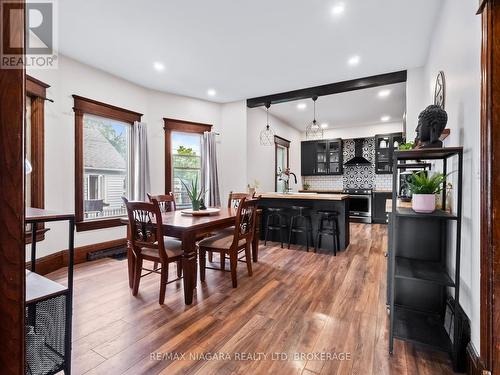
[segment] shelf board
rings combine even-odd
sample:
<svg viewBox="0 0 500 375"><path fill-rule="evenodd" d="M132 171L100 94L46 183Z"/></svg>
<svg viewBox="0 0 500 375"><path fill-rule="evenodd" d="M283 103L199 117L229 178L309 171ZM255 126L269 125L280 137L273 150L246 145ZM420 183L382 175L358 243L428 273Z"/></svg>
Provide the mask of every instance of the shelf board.
<svg viewBox="0 0 500 375"><path fill-rule="evenodd" d="M440 210L438 209L431 213L417 213L411 208L401 207L396 208L396 215L402 217L427 218L431 218L447 220L457 220L458 217L455 215L446 211Z"/></svg>
<svg viewBox="0 0 500 375"><path fill-rule="evenodd" d="M425 261L406 258L396 256L395 278L418 280L452 287L456 286L455 284L448 274L445 268L438 262Z"/></svg>
<svg viewBox="0 0 500 375"><path fill-rule="evenodd" d="M394 153L395 158L399 160L428 160L441 159L445 159L463 152L463 147L448 147L446 148L433 148L423 149L401 150L396 150Z"/></svg>
<svg viewBox="0 0 500 375"><path fill-rule="evenodd" d="M62 292L68 291L66 287L60 284L28 270L26 270L26 302L27 304L46 299L52 296L58 295L64 293Z"/></svg>
<svg viewBox="0 0 500 375"><path fill-rule="evenodd" d="M439 316L432 314L420 312L395 305L394 312L394 337L406 341L425 346L432 349L447 352L451 352L451 342Z"/></svg>

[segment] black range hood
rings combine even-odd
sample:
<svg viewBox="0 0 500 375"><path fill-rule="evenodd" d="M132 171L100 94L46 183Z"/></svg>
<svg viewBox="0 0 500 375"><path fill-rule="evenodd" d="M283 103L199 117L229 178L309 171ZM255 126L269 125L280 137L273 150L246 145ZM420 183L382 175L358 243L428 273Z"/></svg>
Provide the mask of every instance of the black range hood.
<svg viewBox="0 0 500 375"><path fill-rule="evenodd" d="M346 166L371 165L372 164L370 161L363 157L363 144L364 140L363 138L359 138L354 140L355 146L355 156L343 164Z"/></svg>

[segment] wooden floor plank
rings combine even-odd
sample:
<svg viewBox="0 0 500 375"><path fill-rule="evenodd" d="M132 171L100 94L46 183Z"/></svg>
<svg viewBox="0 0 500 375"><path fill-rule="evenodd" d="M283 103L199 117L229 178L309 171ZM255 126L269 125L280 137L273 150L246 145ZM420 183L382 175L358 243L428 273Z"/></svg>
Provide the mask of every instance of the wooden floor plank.
<svg viewBox="0 0 500 375"><path fill-rule="evenodd" d="M75 271L73 369L74 374L132 375L149 374L299 374L307 375L330 374L402 374L453 374L449 359L444 355L423 350L397 340L393 356L388 355L388 316L386 308L386 264L387 228L383 225L351 224L351 246L335 256L325 249L317 253L307 252L304 247L294 246L290 249L282 249L275 243L261 244L259 262L254 265L254 276L248 277L243 263L238 265L238 288L232 289L229 272L207 270L207 283L198 282L192 306L184 305L182 282L174 282L167 286L165 305L158 305L159 281L157 274L142 278L138 297L131 296L127 278L127 261L104 259L77 265ZM53 280L65 282L65 269L49 274ZM176 278L176 269L173 265L169 271L169 279ZM209 360L209 356L217 356L217 360Z"/></svg>

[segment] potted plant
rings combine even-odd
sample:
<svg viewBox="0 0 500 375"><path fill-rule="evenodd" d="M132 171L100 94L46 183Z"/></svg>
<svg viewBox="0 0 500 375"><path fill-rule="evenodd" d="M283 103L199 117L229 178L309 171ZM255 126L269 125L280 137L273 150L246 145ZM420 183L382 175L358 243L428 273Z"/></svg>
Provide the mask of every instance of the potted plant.
<svg viewBox="0 0 500 375"><path fill-rule="evenodd" d="M436 208L436 195L442 191L443 187L443 183L446 177L443 173L436 173L429 177L426 171L421 171L419 172L414 172L408 182L409 189L412 193L412 207L415 212L422 213L432 213Z"/></svg>
<svg viewBox="0 0 500 375"><path fill-rule="evenodd" d="M258 180L254 179L252 183L247 184L248 192L249 194L253 196L258 188L259 188L260 184L260 183Z"/></svg>
<svg viewBox="0 0 500 375"><path fill-rule="evenodd" d="M202 197L204 193L198 186L198 176L196 176L195 181L191 180L190 182L190 186L185 182L181 180L182 185L183 185L187 192L189 198L191 202L193 211L199 211L202 199Z"/></svg>
<svg viewBox="0 0 500 375"><path fill-rule="evenodd" d="M303 183L303 190L307 191L308 190L309 190L311 185L308 183Z"/></svg>

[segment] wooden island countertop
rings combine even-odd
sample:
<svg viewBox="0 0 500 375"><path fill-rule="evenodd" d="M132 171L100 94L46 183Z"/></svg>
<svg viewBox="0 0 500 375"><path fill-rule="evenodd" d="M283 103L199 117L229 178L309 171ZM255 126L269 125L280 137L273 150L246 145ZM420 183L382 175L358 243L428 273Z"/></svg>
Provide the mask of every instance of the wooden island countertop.
<svg viewBox="0 0 500 375"><path fill-rule="evenodd" d="M290 199L313 200L330 200L341 201L349 198L349 196L345 194L327 194L305 193L289 193L285 194L281 193L270 192L268 193L258 193L255 195L265 199Z"/></svg>

